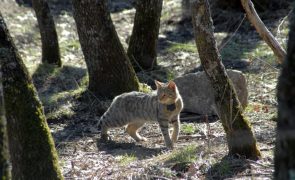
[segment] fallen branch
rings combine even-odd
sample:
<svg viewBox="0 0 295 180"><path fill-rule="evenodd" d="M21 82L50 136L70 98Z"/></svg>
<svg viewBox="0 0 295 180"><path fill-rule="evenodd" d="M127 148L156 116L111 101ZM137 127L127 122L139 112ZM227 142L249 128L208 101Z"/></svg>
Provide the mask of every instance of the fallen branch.
<svg viewBox="0 0 295 180"><path fill-rule="evenodd" d="M150 176L151 179L164 180L168 180L170 179L162 176Z"/></svg>
<svg viewBox="0 0 295 180"><path fill-rule="evenodd" d="M276 55L278 59L278 63L282 63L286 55L286 53L284 49L283 49L275 38L272 34L266 27L265 25L262 21L257 13L251 0L241 0L241 3L246 13L248 18L251 23L255 28L261 37L270 47L273 51L275 55Z"/></svg>
<svg viewBox="0 0 295 180"><path fill-rule="evenodd" d="M246 161L250 163L259 165L266 168L271 168L275 165L271 164L273 165L265 165L256 161L250 160L251 159L246 159Z"/></svg>
<svg viewBox="0 0 295 180"><path fill-rule="evenodd" d="M214 122L218 120L219 120L218 116L215 115L211 115L207 116L208 119L206 120L206 115L199 115L192 113L187 113L183 112L185 113L181 113L180 121L183 122L204 122L209 121L209 123Z"/></svg>
<svg viewBox="0 0 295 180"><path fill-rule="evenodd" d="M214 138L217 136L213 135L199 135L193 134L195 135L180 135L178 139L178 140L191 139L206 139L207 137Z"/></svg>

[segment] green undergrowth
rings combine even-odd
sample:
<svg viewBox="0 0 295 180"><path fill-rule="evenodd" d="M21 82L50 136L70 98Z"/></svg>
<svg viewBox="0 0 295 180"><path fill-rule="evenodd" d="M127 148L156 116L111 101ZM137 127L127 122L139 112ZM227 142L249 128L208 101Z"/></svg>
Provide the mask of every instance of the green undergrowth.
<svg viewBox="0 0 295 180"><path fill-rule="evenodd" d="M197 49L195 44L193 43L173 43L175 42L171 43L171 44L167 50L169 52L181 51L190 52L194 53L197 52Z"/></svg>
<svg viewBox="0 0 295 180"><path fill-rule="evenodd" d="M245 170L250 168L250 164L245 159L241 158L237 158L229 156L225 156L220 160L219 160L213 164L211 166L208 170L206 174L206 179L226 179L234 177L238 174L241 173L245 172Z"/></svg>
<svg viewBox="0 0 295 180"><path fill-rule="evenodd" d="M80 43L79 40L75 40L71 39L73 40L62 41L60 44L60 50L62 54L67 54L66 52L76 51L80 49L81 49Z"/></svg>
<svg viewBox="0 0 295 180"><path fill-rule="evenodd" d="M46 115L48 119L57 119L64 116L69 117L74 114L73 110L73 100L79 98L82 93L86 90L88 82L88 77L85 69L80 68L72 66L64 66L60 68L53 65L47 64L40 64L36 69L32 76L35 85L38 91L41 102L42 101L45 111Z"/></svg>
<svg viewBox="0 0 295 180"><path fill-rule="evenodd" d="M47 119L58 119L62 117L68 117L68 118L74 115L73 106L72 102L70 102L74 99L76 99L86 90L82 88L79 89L73 90L65 92L58 93L52 96L41 96L41 100L43 103L43 104L47 110L46 112Z"/></svg>
<svg viewBox="0 0 295 180"><path fill-rule="evenodd" d="M175 79L175 74L171 71L167 70L167 80L169 81Z"/></svg>
<svg viewBox="0 0 295 180"><path fill-rule="evenodd" d="M261 61L262 63L266 63L270 65L274 65L277 64L277 59L270 47L262 40L258 37L254 38L249 37L249 40L244 37L234 37L228 41L223 45L221 45L220 53L222 57L222 59L227 60L235 60L248 59L250 62L255 61ZM285 47L285 44L281 43L282 46Z"/></svg>
<svg viewBox="0 0 295 180"><path fill-rule="evenodd" d="M118 160L119 164L123 166L128 165L128 164L137 160L137 157L133 154L127 154L127 153L123 155L118 157Z"/></svg>
<svg viewBox="0 0 295 180"><path fill-rule="evenodd" d="M185 134L194 134L196 130L196 128L193 123L184 123L186 124L182 124L181 127L181 132Z"/></svg>
<svg viewBox="0 0 295 180"><path fill-rule="evenodd" d="M173 151L167 158L165 162L165 164L171 167L171 169L177 172L186 172L191 164L197 160L197 149L196 145L189 145L185 147L184 148Z"/></svg>
<svg viewBox="0 0 295 180"><path fill-rule="evenodd" d="M184 148L180 149L177 150L172 152L170 156L167 158L166 163L169 164L189 163L191 163L197 160L197 149L196 145L189 145Z"/></svg>

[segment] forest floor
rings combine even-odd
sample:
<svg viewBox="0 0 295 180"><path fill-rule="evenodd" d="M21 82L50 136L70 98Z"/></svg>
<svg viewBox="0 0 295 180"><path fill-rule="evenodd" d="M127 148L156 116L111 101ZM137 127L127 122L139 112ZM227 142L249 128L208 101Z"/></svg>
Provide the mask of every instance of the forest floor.
<svg viewBox="0 0 295 180"><path fill-rule="evenodd" d="M87 71L77 34L70 1L49 0L53 12L58 33L63 65L62 68L40 64L41 56L41 47L40 36L34 12L30 7L18 6L14 1L0 0L0 8L15 43L32 77L40 98L43 103L49 126L53 135L60 158L60 163L65 179L199 179L272 179L274 168L273 152L275 144L276 108L276 86L280 69L271 50L260 38L254 29L249 23L242 12L221 10L211 4L215 29L215 35L225 67L241 70L247 78L249 95L249 105L244 112L251 122L262 156L261 160L255 161L248 160L243 157L233 157L227 156L226 138L221 123L217 121L208 123L200 122L182 122L181 137L173 151L166 151L160 130L157 124L146 124L140 133L150 141L142 143L136 143L124 132L124 128L114 129L110 131L113 141L108 143L99 142L100 136L96 128L97 121L109 102L102 102L86 90L87 84ZM150 79L169 80L186 73L197 71L200 62L194 40L191 22L188 18L184 18L180 0L164 0L161 22L158 50L158 70L137 74L142 79ZM113 20L123 46L127 47L127 40L131 33L135 9L132 0L121 1L113 0L110 4ZM281 9L261 12L260 15L267 26L285 49L288 35L290 7Z"/></svg>

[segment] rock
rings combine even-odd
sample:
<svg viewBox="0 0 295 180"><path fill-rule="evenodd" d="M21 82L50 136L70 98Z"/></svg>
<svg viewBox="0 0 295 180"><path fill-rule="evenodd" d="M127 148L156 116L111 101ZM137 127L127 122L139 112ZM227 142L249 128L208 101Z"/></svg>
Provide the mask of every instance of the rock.
<svg viewBox="0 0 295 180"><path fill-rule="evenodd" d="M208 79L204 71L200 72L192 73L184 75L179 77L174 80L176 84L183 99L184 105L183 112L189 112L206 115L217 115L215 102L214 97L213 88ZM246 80L244 75L240 71L234 70L227 70L228 75L232 81L234 85L240 101L243 108L247 107L248 101L248 93Z"/></svg>

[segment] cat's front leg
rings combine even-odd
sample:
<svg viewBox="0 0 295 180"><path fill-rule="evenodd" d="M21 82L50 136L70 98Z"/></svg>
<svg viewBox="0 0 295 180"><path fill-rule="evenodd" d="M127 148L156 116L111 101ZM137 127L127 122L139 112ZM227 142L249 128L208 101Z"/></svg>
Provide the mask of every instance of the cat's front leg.
<svg viewBox="0 0 295 180"><path fill-rule="evenodd" d="M173 125L173 129L172 138L173 143L176 143L178 139L180 130L180 120L179 115L177 115L173 117L171 121L172 125Z"/></svg>
<svg viewBox="0 0 295 180"><path fill-rule="evenodd" d="M159 124L162 134L164 138L165 143L167 148L172 149L173 149L173 143L170 137L169 130L169 121L166 119L159 119Z"/></svg>

